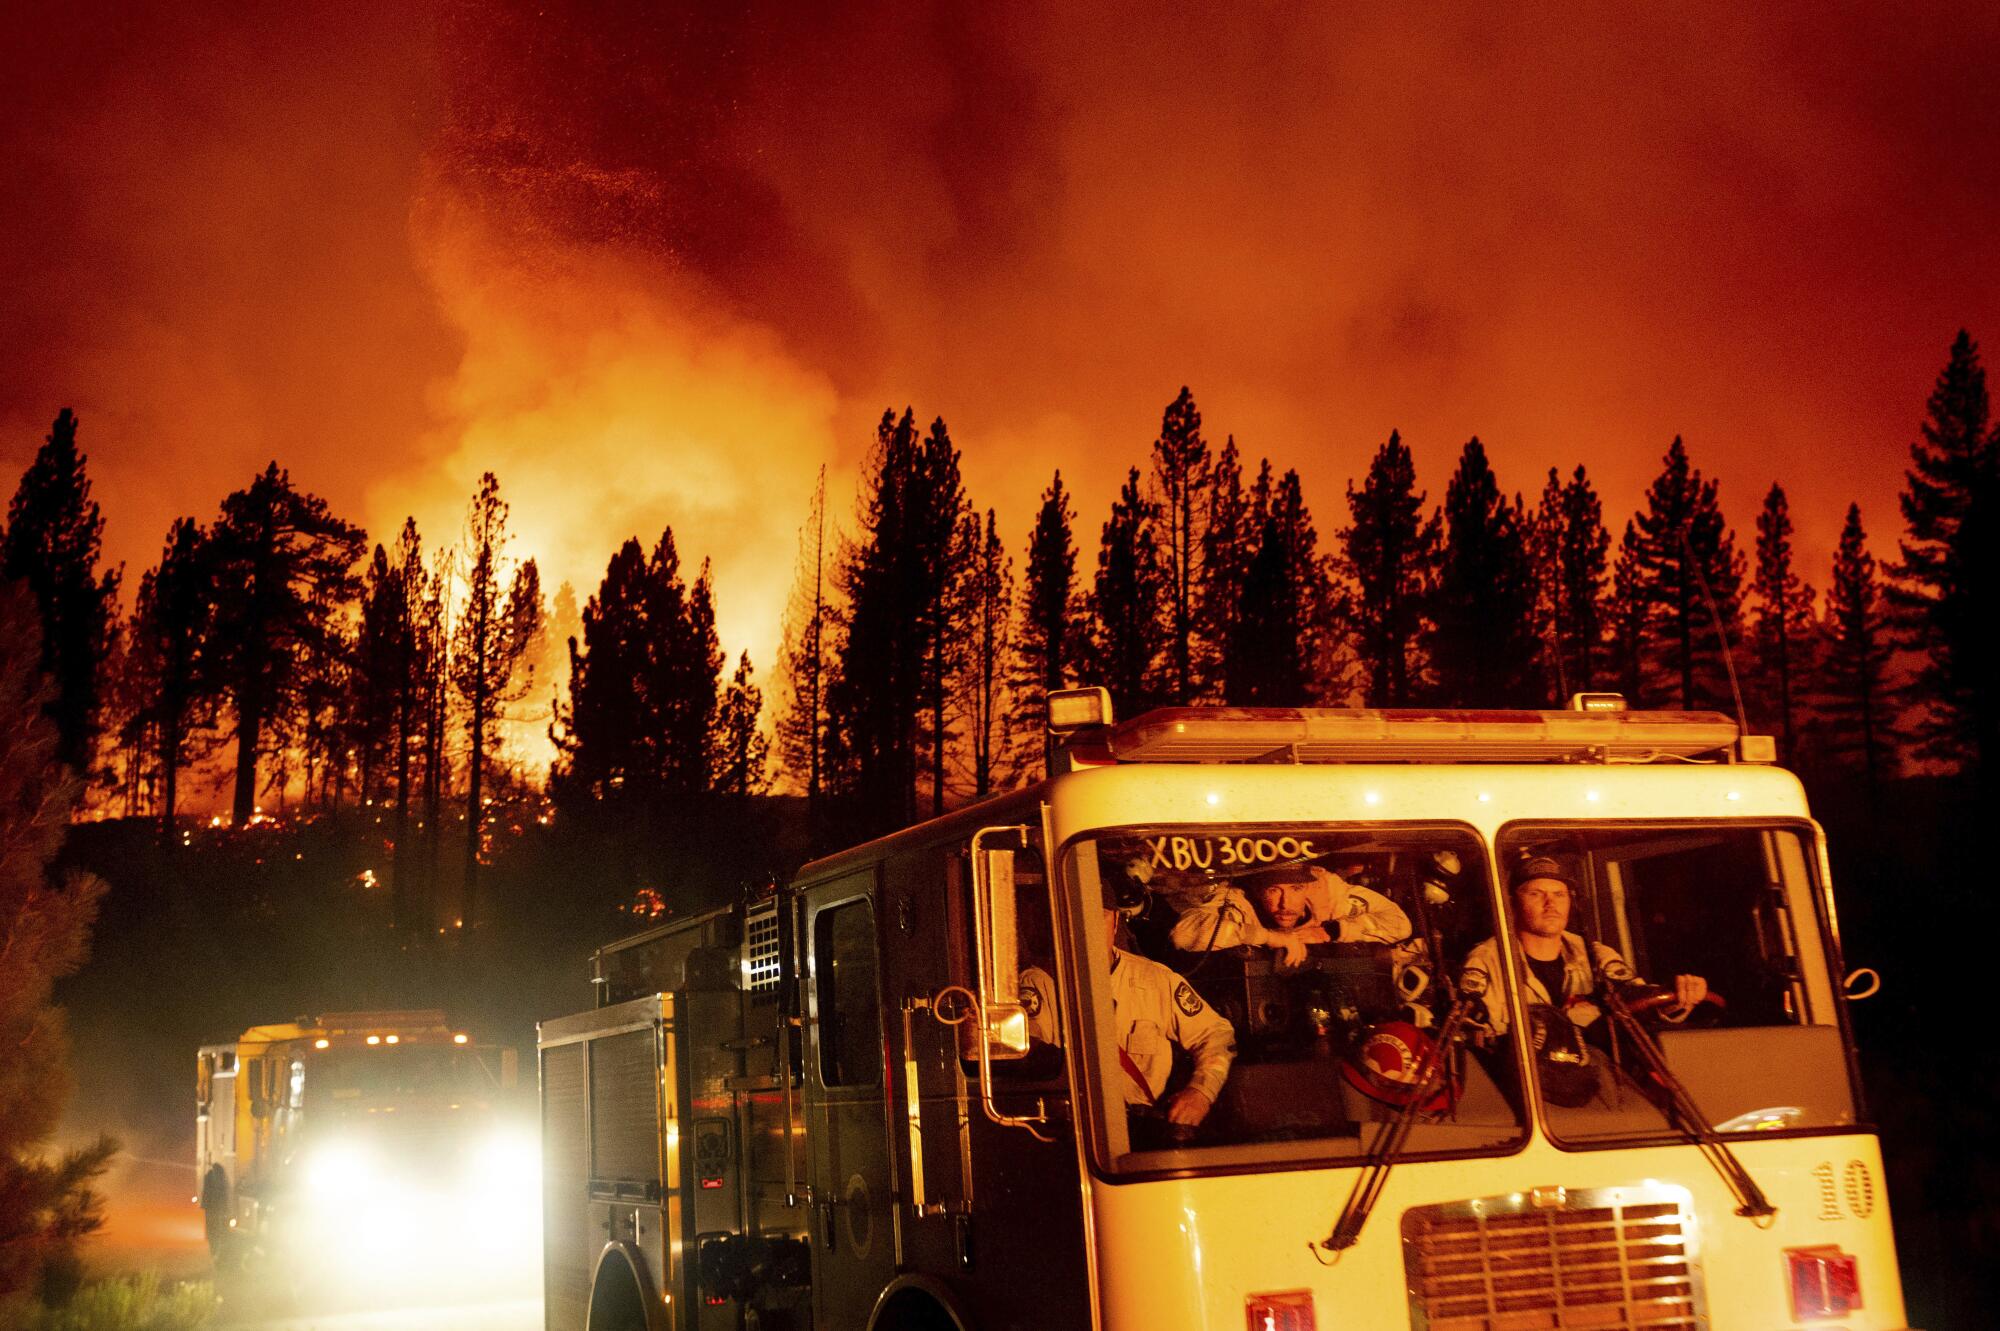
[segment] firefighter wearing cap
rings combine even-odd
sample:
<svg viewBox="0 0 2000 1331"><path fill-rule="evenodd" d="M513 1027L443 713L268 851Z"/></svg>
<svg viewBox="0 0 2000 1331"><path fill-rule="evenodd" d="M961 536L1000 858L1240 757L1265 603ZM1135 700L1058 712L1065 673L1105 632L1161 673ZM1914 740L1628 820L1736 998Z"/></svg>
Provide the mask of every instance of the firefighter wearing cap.
<svg viewBox="0 0 2000 1331"><path fill-rule="evenodd" d="M1183 913L1172 930L1172 943L1183 951L1208 951L1240 946L1267 947L1280 952L1279 964L1295 967L1305 960L1307 944L1325 942L1394 944L1409 938L1412 926L1404 911L1386 896L1315 865L1301 863L1264 869L1212 890L1208 897Z"/></svg>
<svg viewBox="0 0 2000 1331"><path fill-rule="evenodd" d="M1529 1005L1562 1009L1574 1024L1587 1027L1602 1014L1597 1004L1591 1001L1600 980L1625 988L1645 985L1617 951L1602 943L1588 940L1566 928L1575 894L1572 876L1556 858L1541 856L1528 859L1514 873L1511 893L1515 931L1526 963L1525 996ZM1501 971L1498 938L1490 938L1471 949L1461 973L1460 989L1481 998L1486 1025L1494 1035L1504 1035L1510 1027L1504 992L1498 981ZM1700 975L1677 975L1671 1005L1659 1014L1668 1021L1681 1021L1708 995L1707 983Z"/></svg>

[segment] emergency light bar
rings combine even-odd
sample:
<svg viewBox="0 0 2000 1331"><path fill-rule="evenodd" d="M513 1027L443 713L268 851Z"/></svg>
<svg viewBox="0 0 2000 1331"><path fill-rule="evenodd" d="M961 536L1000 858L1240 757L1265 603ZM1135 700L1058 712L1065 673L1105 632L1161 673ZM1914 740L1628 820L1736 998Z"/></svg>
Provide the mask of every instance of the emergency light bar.
<svg viewBox="0 0 2000 1331"><path fill-rule="evenodd" d="M1642 761L1663 758L1688 758L1732 752L1741 732L1734 720L1714 712L1168 708L1155 710L1109 728L1104 739L1116 761L1201 763L1464 762L1515 763Z"/></svg>

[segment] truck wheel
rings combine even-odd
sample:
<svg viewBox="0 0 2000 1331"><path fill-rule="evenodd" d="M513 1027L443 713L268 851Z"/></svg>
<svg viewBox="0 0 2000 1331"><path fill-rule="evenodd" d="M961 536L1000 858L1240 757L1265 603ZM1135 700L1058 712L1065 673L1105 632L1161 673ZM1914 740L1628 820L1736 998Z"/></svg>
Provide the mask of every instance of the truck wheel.
<svg viewBox="0 0 2000 1331"><path fill-rule="evenodd" d="M203 1181L201 1196L206 1241L214 1266L220 1271L231 1265L237 1254L237 1237L229 1227L230 1209L228 1179L221 1166L212 1166Z"/></svg>
<svg viewBox="0 0 2000 1331"><path fill-rule="evenodd" d="M592 1293L585 1331L647 1331L648 1325L637 1278L625 1261L606 1260L601 1267Z"/></svg>

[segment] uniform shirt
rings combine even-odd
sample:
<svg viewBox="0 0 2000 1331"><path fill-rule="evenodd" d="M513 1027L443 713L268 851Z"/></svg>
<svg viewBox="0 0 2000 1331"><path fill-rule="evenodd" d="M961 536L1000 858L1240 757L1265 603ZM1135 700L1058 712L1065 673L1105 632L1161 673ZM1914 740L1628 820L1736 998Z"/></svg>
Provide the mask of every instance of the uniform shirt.
<svg viewBox="0 0 2000 1331"><path fill-rule="evenodd" d="M1614 985L1627 986L1642 983L1620 954L1603 943L1587 943L1579 934L1565 931L1561 936L1561 995L1552 994L1531 967L1523 967L1527 1004L1561 1007L1571 1000L1595 993L1598 973ZM1490 938L1472 948L1461 972L1460 989L1480 997L1485 1010L1486 1024L1496 1034L1505 1034L1510 1026L1504 990L1500 983L1501 969L1498 938Z"/></svg>
<svg viewBox="0 0 2000 1331"><path fill-rule="evenodd" d="M1304 891L1305 918L1300 929L1317 923L1325 928L1330 941L1396 943L1408 938L1413 930L1405 912L1387 897L1367 887L1351 883L1328 871L1315 869L1314 880ZM1173 945L1184 951L1207 951L1255 944L1267 932L1246 894L1238 888L1222 886L1180 916L1171 933Z"/></svg>
<svg viewBox="0 0 2000 1331"><path fill-rule="evenodd" d="M1119 1079L1125 1103L1138 1107L1154 1105L1171 1075L1175 1045L1187 1050L1194 1064L1188 1084L1212 1102L1218 1098L1236 1054L1233 1025L1203 1001L1190 984L1169 967L1121 949L1114 949L1110 980L1114 1030L1121 1054ZM1020 973L1019 993L1033 1039L1053 1044L1061 1043L1053 979L1039 967L1029 966Z"/></svg>

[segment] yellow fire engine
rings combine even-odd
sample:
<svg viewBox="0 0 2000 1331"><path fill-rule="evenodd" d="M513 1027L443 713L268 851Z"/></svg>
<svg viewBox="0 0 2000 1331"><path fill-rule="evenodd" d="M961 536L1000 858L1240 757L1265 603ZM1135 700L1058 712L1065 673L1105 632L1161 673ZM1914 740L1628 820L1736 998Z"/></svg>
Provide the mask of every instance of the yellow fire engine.
<svg viewBox="0 0 2000 1331"><path fill-rule="evenodd" d="M306 1280L318 1291L407 1290L476 1277L533 1249L535 1144L530 1126L510 1127L503 1112L506 1093L518 1079L515 1050L481 1044L433 1010L331 1013L249 1028L235 1041L201 1047L197 1063L197 1170L208 1241L219 1269L261 1257L295 1286Z"/></svg>
<svg viewBox="0 0 2000 1331"><path fill-rule="evenodd" d="M1052 696L1060 775L806 866L778 896L625 939L595 957L599 1007L541 1025L546 1325L552 1331L810 1327L903 1331L1478 1328L1903 1328L1905 1321L1877 1143L1861 1101L1846 1013L1848 989L1822 838L1795 778L1771 765L1771 744L1717 714L1634 712L1605 697L1550 712L1171 709L1112 725L1101 690Z"/></svg>

